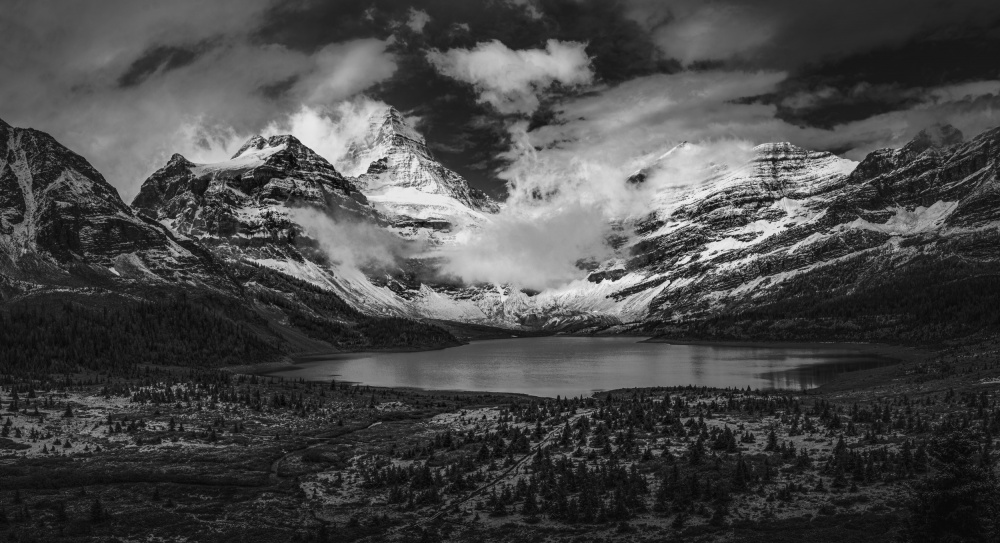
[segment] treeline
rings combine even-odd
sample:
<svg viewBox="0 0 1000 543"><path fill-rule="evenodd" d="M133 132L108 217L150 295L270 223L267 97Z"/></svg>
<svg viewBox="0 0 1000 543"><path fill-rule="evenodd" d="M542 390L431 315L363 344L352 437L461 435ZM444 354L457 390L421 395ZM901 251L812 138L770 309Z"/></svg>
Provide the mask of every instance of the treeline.
<svg viewBox="0 0 1000 543"><path fill-rule="evenodd" d="M232 268L234 277L243 285L254 283L267 288L252 292L258 300L279 308L287 315L291 324L311 337L325 341L343 350L436 348L458 345L458 340L449 332L439 327L412 320L392 317L379 317L366 315L352 307L334 293L307 282L253 263L242 262L233 264Z"/></svg>
<svg viewBox="0 0 1000 543"><path fill-rule="evenodd" d="M290 315L290 322L310 336L330 343L343 350L437 348L459 345L458 341L448 332L436 326L401 318L360 316L355 322L351 323L318 317L294 310Z"/></svg>
<svg viewBox="0 0 1000 543"><path fill-rule="evenodd" d="M273 359L280 350L245 323L261 320L257 315L239 305L212 297L193 298L180 291L176 296L160 301L123 301L112 307L95 308L67 301L56 305L17 305L0 311L0 373L22 375L77 371L81 369L122 373L139 364L185 365L201 367L253 363Z"/></svg>
<svg viewBox="0 0 1000 543"><path fill-rule="evenodd" d="M849 289L830 289L838 270L831 267L829 283L822 274L810 274L799 280L791 280L775 296L774 302L749 310L737 309L707 318L665 326L665 336L714 339L841 340L931 342L967 336L981 332L993 333L1000 328L1000 274L980 263L955 258L944 261L934 260L907 263L907 272L879 274L869 282L856 284Z"/></svg>
<svg viewBox="0 0 1000 543"><path fill-rule="evenodd" d="M150 295L160 297L143 301L117 297L81 298L79 302L57 301L47 298L0 308L0 374L32 375L83 370L108 371L120 376L140 364L212 367L235 364L251 364L273 360L283 352L280 337L269 329L269 323L248 303L252 300L279 308L293 325L312 337L329 342L341 350L442 348L460 343L445 329L412 320L370 316L361 313L332 292L268 268L251 263L228 263L226 270L230 277L243 287L245 299L179 290Z"/></svg>

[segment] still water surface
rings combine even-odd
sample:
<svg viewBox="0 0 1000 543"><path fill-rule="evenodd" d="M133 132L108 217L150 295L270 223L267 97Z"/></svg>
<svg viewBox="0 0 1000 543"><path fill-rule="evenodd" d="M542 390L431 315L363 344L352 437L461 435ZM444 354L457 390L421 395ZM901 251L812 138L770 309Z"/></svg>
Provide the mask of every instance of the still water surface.
<svg viewBox="0 0 1000 543"><path fill-rule="evenodd" d="M894 363L891 359L863 352L852 346L820 345L805 347L757 347L642 343L640 338L618 337L596 338L566 337L543 337L482 341L438 351L395 353L345 353L299 362L296 368L270 373L283 377L355 382L375 386L452 390L511 392L550 397L588 395L595 391L632 387L696 385L714 387L793 389L811 388L827 382L839 373Z"/></svg>

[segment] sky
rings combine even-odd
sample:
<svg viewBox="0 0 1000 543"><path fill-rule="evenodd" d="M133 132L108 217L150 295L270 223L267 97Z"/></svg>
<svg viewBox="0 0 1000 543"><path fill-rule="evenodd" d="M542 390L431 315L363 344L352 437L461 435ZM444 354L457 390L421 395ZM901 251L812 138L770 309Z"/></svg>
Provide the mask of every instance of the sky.
<svg viewBox="0 0 1000 543"><path fill-rule="evenodd" d="M335 162L359 118L379 103L396 106L414 122L441 161L493 196L513 202L560 198L567 210L607 203L607 188L679 142L690 141L721 154L768 141L785 141L857 160L875 148L901 145L926 126L947 121L970 137L1000 124L1000 3L993 0L425 0L255 0L175 1L107 0L97 3L50 0L8 0L0 14L0 117L12 125L44 130L92 162L129 202L144 179L177 152L198 163L225 159L252 134L288 131L305 133L317 150Z"/></svg>

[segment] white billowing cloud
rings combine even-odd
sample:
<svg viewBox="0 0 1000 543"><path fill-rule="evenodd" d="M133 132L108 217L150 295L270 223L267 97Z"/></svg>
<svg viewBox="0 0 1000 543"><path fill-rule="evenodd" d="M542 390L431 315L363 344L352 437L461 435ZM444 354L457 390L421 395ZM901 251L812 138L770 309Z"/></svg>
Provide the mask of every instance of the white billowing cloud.
<svg viewBox="0 0 1000 543"><path fill-rule="evenodd" d="M731 140L767 141L777 132L774 106L739 104L733 102L736 98L769 92L786 76L782 73L762 72L685 72L679 74L649 76L564 102L558 115L558 122L527 133L522 131L507 156L511 162L501 175L509 183L510 205L536 203L540 194L548 200L583 199L600 202L609 219L640 212L646 195L633 193L624 186L623 180L668 149L684 141L702 142L705 147L733 150Z"/></svg>
<svg viewBox="0 0 1000 543"><path fill-rule="evenodd" d="M409 13L409 17L406 24L412 30L418 33L422 33L424 28L431 20L430 15L425 11L416 9L411 7Z"/></svg>
<svg viewBox="0 0 1000 543"><path fill-rule="evenodd" d="M508 284L540 290L561 285L587 274L575 265L580 258L608 256L609 252L603 241L610 228L599 209L578 204L573 204L559 208L550 207L535 209L506 209L481 229L466 231L454 246L443 249L444 262L443 271L470 284L481 283Z"/></svg>
<svg viewBox="0 0 1000 543"><path fill-rule="evenodd" d="M693 189L720 171L730 171L743 165L753 158L753 151L754 144L746 140L734 139L723 139L691 143L683 142L666 153L656 158L651 168L647 170L647 176L639 190L643 195L642 203L649 202L649 198L668 190L676 190ZM641 206L631 208L633 212L643 213L649 210Z"/></svg>
<svg viewBox="0 0 1000 543"><path fill-rule="evenodd" d="M576 266L581 259L608 257L611 252L606 242L612 220L648 213L657 191L692 184L705 178L705 164L736 166L747 160L752 144L726 132L724 126L733 122L734 98L770 91L785 75L761 72L729 76L719 73L692 73L651 77L645 80L625 84L564 102L557 123L527 133L527 121L516 121L509 126L514 145L507 154L510 164L500 175L508 181L509 196L502 211L480 229L469 233L446 257L445 271L469 282L509 283L538 289L559 286L588 274ZM672 154L644 184L630 185L624 180L674 145L686 139L701 141ZM773 120L773 106L737 106L746 109L742 117L753 122Z"/></svg>
<svg viewBox="0 0 1000 543"><path fill-rule="evenodd" d="M783 72L739 72L722 70L652 75L562 101L554 123L528 132L526 120L510 124L514 145L505 156L511 161L499 175L508 181L509 195L506 205L494 222L471 234L449 256L447 270L467 281L508 283L535 288L552 287L586 275L575 267L576 261L609 253L604 244L609 220L641 216L674 197L674 191L695 188L715 171L739 167L752 158L752 148L760 143L786 141L810 149L849 149L845 156L858 161L874 148L902 145L930 123L949 121L970 137L1000 123L999 86L989 81L925 90L926 100L910 110L888 113L826 130L795 126L776 118L776 106L739 100L773 92L786 76ZM632 173L653 163L657 164L643 184L634 185L624 182Z"/></svg>
<svg viewBox="0 0 1000 543"><path fill-rule="evenodd" d="M309 104L327 104L343 99L391 77L396 72L396 64L391 55L386 53L386 41L374 39L363 39L329 45L318 51L314 57L316 68L312 76L299 83L298 87L309 90L305 100Z"/></svg>
<svg viewBox="0 0 1000 543"><path fill-rule="evenodd" d="M786 76L783 72L743 72L722 70L652 75L563 102L555 122L515 138L515 146L507 153L510 163L500 175L510 183L510 203L529 202L538 195L588 194L604 200L611 216L632 209L635 197L617 183L670 148L685 141L702 145L713 162L721 159L714 154L738 157L738 146L785 141L814 150L838 149L848 158L858 160L876 148L902 145L931 123L950 122L970 137L1000 123L1000 84L989 80L921 91L924 100L908 110L891 112L825 129L796 126L776 118L776 106L743 102L739 99L773 92ZM803 96L796 99L808 103L812 98Z"/></svg>
<svg viewBox="0 0 1000 543"><path fill-rule="evenodd" d="M531 113L539 107L539 95L555 83L570 86L591 84L594 77L590 58L586 55L584 43L548 40L545 49L513 50L497 40L480 43L473 49L452 49L445 52L434 50L427 53L427 58L439 72L451 78L471 84L478 90L480 101L490 104L502 113Z"/></svg>
<svg viewBox="0 0 1000 543"><path fill-rule="evenodd" d="M263 135L292 134L308 147L328 160L345 175L354 176L364 172L350 169L354 167L366 168L368 165L355 165L347 160L350 143L362 140L369 130L369 119L376 113L384 111L389 105L362 96L349 100L343 101L330 107L304 106L280 122L273 122L263 131Z"/></svg>
<svg viewBox="0 0 1000 543"><path fill-rule="evenodd" d="M408 243L391 232L373 223L335 218L317 209L311 208L297 208L290 211L291 219L301 225L307 235L318 242L320 248L333 263L355 269L388 268L397 264L398 260L411 254L413 249Z"/></svg>

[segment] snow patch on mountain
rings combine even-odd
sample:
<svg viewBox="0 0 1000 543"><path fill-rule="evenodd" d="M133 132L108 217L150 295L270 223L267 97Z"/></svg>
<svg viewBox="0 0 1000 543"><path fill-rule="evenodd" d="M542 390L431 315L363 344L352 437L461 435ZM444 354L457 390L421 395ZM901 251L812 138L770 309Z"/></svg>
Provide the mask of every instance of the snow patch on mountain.
<svg viewBox="0 0 1000 543"><path fill-rule="evenodd" d="M896 206L888 210L894 214L884 223L874 223L859 217L844 227L849 228L871 230L897 236L927 232L939 229L957 207L960 202L945 202L940 200L928 207L919 206L912 209Z"/></svg>

